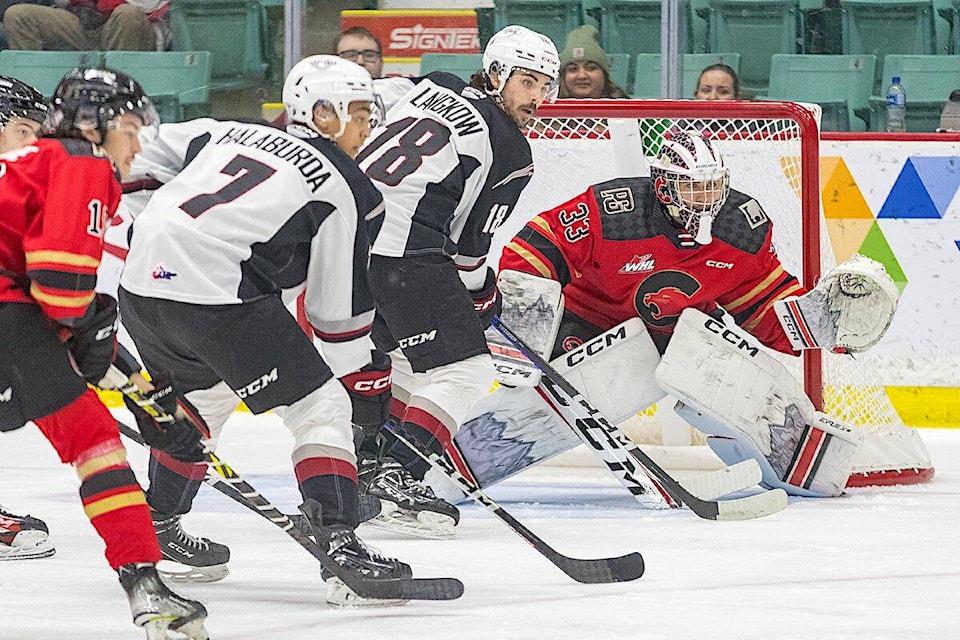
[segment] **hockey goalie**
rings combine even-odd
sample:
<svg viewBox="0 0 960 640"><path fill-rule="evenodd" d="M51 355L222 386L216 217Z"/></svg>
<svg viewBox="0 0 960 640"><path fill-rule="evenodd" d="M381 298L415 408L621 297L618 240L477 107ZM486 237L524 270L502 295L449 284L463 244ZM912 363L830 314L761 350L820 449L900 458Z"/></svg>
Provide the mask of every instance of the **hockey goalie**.
<svg viewBox="0 0 960 640"><path fill-rule="evenodd" d="M804 349L824 349L839 353L859 353L878 343L891 323L898 300L898 290L880 263L858 254L826 273L811 291L782 267L772 243L773 225L757 199L730 188L730 174L717 147L698 131L686 131L666 139L651 166L650 177L616 179L594 185L576 197L533 218L504 248L499 268L555 281L562 287L564 306L552 352L556 367L613 421L623 420L669 393L680 400L677 413L708 436L708 443L724 462L732 464L752 458L762 466L764 485L802 496L837 496L843 491L864 435L859 431L816 410L791 374L769 350L796 356Z"/></svg>

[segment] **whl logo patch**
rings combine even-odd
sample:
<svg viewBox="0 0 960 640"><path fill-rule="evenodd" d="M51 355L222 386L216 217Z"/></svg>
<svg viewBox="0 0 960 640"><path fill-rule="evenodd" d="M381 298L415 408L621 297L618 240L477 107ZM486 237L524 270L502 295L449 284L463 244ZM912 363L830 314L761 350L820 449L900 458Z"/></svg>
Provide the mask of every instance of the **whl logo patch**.
<svg viewBox="0 0 960 640"><path fill-rule="evenodd" d="M152 272L151 277L155 280L171 280L178 275L173 272L169 271L164 267L162 265L158 265Z"/></svg>
<svg viewBox="0 0 960 640"><path fill-rule="evenodd" d="M651 271L655 268L655 261L652 257L652 254L641 255L635 255L633 259L626 263L619 269L618 273L623 274L628 274L643 273Z"/></svg>

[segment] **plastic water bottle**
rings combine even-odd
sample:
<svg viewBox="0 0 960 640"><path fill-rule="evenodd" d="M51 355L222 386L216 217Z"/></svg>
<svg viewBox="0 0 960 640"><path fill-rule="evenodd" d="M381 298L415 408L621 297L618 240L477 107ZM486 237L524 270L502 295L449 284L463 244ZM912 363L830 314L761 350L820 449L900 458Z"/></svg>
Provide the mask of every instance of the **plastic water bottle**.
<svg viewBox="0 0 960 640"><path fill-rule="evenodd" d="M906 129L906 97L905 92L900 83L900 77L892 77L892 83L888 89L886 97L887 102L886 111L886 131L891 132L904 132Z"/></svg>

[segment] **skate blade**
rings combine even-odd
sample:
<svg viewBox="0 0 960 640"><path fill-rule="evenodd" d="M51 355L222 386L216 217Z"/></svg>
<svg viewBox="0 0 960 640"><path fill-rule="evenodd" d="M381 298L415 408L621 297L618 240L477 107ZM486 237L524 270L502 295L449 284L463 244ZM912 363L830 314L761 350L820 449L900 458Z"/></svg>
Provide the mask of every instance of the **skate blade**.
<svg viewBox="0 0 960 640"><path fill-rule="evenodd" d="M455 534L453 519L447 516L433 512L422 511L414 515L407 511L399 509L392 510L384 509L380 515L368 521L364 524L378 529L424 539L452 539Z"/></svg>
<svg viewBox="0 0 960 640"><path fill-rule="evenodd" d="M205 617L200 617L185 623L173 630L169 627L173 621L169 618L155 618L142 625L145 632L147 640L209 640L209 635L204 625Z"/></svg>
<svg viewBox="0 0 960 640"><path fill-rule="evenodd" d="M198 584L218 582L224 579L229 573L228 565L213 565L205 567L194 567L170 560L162 560L157 566L157 571L165 581L183 584Z"/></svg>
<svg viewBox="0 0 960 640"><path fill-rule="evenodd" d="M52 543L48 541L47 542L35 545L10 547L0 544L0 561L9 561L35 559L50 557L54 555L56 551Z"/></svg>
<svg viewBox="0 0 960 640"><path fill-rule="evenodd" d="M359 608L397 606L406 604L409 600L399 599L379 599L361 598L341 581L339 578L333 577L325 581L328 587L326 597L326 602L336 608Z"/></svg>

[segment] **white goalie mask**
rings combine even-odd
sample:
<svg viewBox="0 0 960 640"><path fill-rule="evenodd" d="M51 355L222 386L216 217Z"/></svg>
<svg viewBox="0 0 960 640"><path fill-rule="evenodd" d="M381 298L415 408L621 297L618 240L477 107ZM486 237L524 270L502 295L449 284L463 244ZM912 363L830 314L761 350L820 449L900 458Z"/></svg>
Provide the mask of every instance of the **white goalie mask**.
<svg viewBox="0 0 960 640"><path fill-rule="evenodd" d="M560 64L559 56L555 45L548 37L520 25L512 25L504 28L492 36L484 50L482 58L483 71L491 78L497 77L499 86L490 94L499 96L510 76L517 70L524 70L542 73L551 79L545 90L545 100L552 101L557 95Z"/></svg>
<svg viewBox="0 0 960 640"><path fill-rule="evenodd" d="M719 151L714 144L697 131L679 132L664 141L657 156L651 163L650 171L656 196L664 205L670 217L689 231L699 245L709 244L712 240L711 230L713 221L725 203L729 193L729 172Z"/></svg>
<svg viewBox="0 0 960 640"><path fill-rule="evenodd" d="M282 93L282 99L290 122L304 125L322 135L314 120L314 110L316 106L326 103L340 120L340 130L333 136L334 141L341 136L350 120L349 104L356 101L365 101L373 103L375 99L372 80L368 72L358 64L333 55L315 55L303 59L291 69L285 80Z"/></svg>

